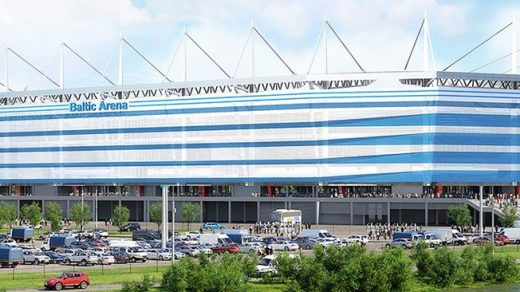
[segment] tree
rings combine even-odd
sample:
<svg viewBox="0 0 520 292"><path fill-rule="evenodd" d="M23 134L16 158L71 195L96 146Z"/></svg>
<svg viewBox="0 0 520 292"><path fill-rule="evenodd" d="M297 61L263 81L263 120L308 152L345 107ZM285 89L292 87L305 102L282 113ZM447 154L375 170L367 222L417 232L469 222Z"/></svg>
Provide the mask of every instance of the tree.
<svg viewBox="0 0 520 292"><path fill-rule="evenodd" d="M84 225L88 223L89 222L91 218L91 214L90 207L88 204L83 204L79 202L74 204L71 210L71 219L77 226L79 225L81 230L83 230Z"/></svg>
<svg viewBox="0 0 520 292"><path fill-rule="evenodd" d="M63 212L62 208L60 204L55 202L51 202L45 205L45 220L47 220L51 225L51 230L54 231L59 230L62 226L61 221L62 223L62 212Z"/></svg>
<svg viewBox="0 0 520 292"><path fill-rule="evenodd" d="M182 216L183 222L186 222L188 230L190 230L190 224L193 223L196 218L200 213L200 206L196 204L189 202L182 204L181 214Z"/></svg>
<svg viewBox="0 0 520 292"><path fill-rule="evenodd" d="M35 202L31 203L33 204L22 206L21 211L21 216L23 220L25 220L34 227L41 222L42 218L42 212L39 205Z"/></svg>
<svg viewBox="0 0 520 292"><path fill-rule="evenodd" d="M503 218L500 219L500 221L503 227L514 227L515 222L516 222L518 214L517 213L517 209L513 206L503 207L502 211L504 215Z"/></svg>
<svg viewBox="0 0 520 292"><path fill-rule="evenodd" d="M15 225L18 218L16 206L12 204L6 203L0 203L0 227L4 225L10 226L9 227L9 229L12 229L12 226Z"/></svg>
<svg viewBox="0 0 520 292"><path fill-rule="evenodd" d="M470 211L466 205L462 204L457 206L451 207L448 210L448 217L456 224L454 225L460 226L463 228L470 225L471 223L471 216Z"/></svg>
<svg viewBox="0 0 520 292"><path fill-rule="evenodd" d="M113 225L118 226L116 227L120 228L127 223L130 217L130 212L128 208L119 204L114 208L112 217Z"/></svg>
<svg viewBox="0 0 520 292"><path fill-rule="evenodd" d="M157 224L158 230L159 232L162 221L162 203L156 202L150 206L150 220L155 223Z"/></svg>

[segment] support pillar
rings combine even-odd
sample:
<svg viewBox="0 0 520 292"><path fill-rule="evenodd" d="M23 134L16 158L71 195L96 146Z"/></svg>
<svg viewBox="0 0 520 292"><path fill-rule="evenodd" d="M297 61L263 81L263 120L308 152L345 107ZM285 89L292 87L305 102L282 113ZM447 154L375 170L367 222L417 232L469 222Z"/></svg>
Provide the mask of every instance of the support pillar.
<svg viewBox="0 0 520 292"><path fill-rule="evenodd" d="M68 198L66 201L67 213L66 212L67 216L67 219L70 220L70 201ZM19 208L20 206L18 201L18 203L18 210L21 208Z"/></svg>
<svg viewBox="0 0 520 292"><path fill-rule="evenodd" d="M231 201L228 201L228 223L231 223L231 214L232 216L231 207Z"/></svg>
<svg viewBox="0 0 520 292"><path fill-rule="evenodd" d="M479 232L480 236L483 236L483 227L484 229L483 222L483 204L482 199L483 201L483 195L484 187L482 186L480 186L479 197Z"/></svg>
<svg viewBox="0 0 520 292"><path fill-rule="evenodd" d="M390 202L387 202L387 224L390 225L391 223L391 211Z"/></svg>
<svg viewBox="0 0 520 292"><path fill-rule="evenodd" d="M260 203L261 202L257 201L257 222L260 221Z"/></svg>
<svg viewBox="0 0 520 292"><path fill-rule="evenodd" d="M320 206L320 202L318 201L316 201L316 226L320 225L319 224L319 218Z"/></svg>
<svg viewBox="0 0 520 292"><path fill-rule="evenodd" d="M429 222L428 218L429 220L428 215L428 202L425 202L425 226L429 226L429 223L428 220Z"/></svg>
<svg viewBox="0 0 520 292"><path fill-rule="evenodd" d="M163 185L161 186L162 192L162 230L161 245L162 249L165 249L168 238L168 187L167 185Z"/></svg>
<svg viewBox="0 0 520 292"><path fill-rule="evenodd" d="M351 200L350 205L350 225L353 225L354 224L353 219L354 221L354 217L353 210L354 210L353 206L353 202Z"/></svg>
<svg viewBox="0 0 520 292"><path fill-rule="evenodd" d="M204 219L203 221L204 216L203 209L203 203L204 202L200 201L200 223L203 223Z"/></svg>

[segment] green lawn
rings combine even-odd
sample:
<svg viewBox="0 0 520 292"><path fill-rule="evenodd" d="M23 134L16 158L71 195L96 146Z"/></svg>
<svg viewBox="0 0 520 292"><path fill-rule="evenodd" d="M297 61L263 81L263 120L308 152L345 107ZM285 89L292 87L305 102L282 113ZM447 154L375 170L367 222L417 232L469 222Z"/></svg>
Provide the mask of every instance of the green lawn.
<svg viewBox="0 0 520 292"><path fill-rule="evenodd" d="M90 278L93 285L102 284L120 284L125 281L141 280L143 275L147 274L158 280L162 279L162 275L168 267L167 265L157 267L153 266L145 267L132 267L131 272L129 268L123 268L105 269L103 272L101 269L91 270L85 270ZM0 290L4 290L26 288L42 288L45 278L43 274L43 271L38 273L18 273L15 269L14 281L12 274L0 274ZM55 276L61 272L50 272L46 271L46 277ZM81 271L81 268L75 267L75 271ZM74 266L69 269L74 271Z"/></svg>

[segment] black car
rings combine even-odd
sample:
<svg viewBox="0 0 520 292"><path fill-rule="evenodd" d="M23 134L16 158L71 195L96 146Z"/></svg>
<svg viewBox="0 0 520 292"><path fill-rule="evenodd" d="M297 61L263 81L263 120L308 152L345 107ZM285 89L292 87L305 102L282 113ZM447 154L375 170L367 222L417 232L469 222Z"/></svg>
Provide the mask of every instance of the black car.
<svg viewBox="0 0 520 292"><path fill-rule="evenodd" d="M131 258L129 254L125 252L119 251L114 251L109 253L110 255L114 256L115 262L115 263L120 264L124 264L130 261Z"/></svg>
<svg viewBox="0 0 520 292"><path fill-rule="evenodd" d="M133 231L140 230L141 228L139 223L127 223L127 224L121 227L120 230L121 231Z"/></svg>
<svg viewBox="0 0 520 292"><path fill-rule="evenodd" d="M160 240L161 238L161 234L155 231L147 230L135 230L137 231L133 231L132 238L133 241L137 241L156 240Z"/></svg>
<svg viewBox="0 0 520 292"><path fill-rule="evenodd" d="M43 253L48 256L50 259L50 263L57 264L61 264L65 261L66 257L63 255L59 254L55 252L49 251Z"/></svg>

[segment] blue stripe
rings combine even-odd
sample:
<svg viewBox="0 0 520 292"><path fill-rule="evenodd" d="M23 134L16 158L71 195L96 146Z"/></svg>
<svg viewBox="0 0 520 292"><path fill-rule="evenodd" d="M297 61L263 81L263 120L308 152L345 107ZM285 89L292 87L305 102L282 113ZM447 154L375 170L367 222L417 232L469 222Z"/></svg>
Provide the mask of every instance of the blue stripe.
<svg viewBox="0 0 520 292"><path fill-rule="evenodd" d="M229 148L250 148L273 147L325 146L347 146L364 145L368 146L397 145L460 145L493 146L520 146L520 135L516 134L484 134L462 133L424 133L422 134L416 134L385 136L357 138L347 138L341 139L319 140L285 141L263 142L234 142L212 143L164 144L115 145L46 147L24 147L0 148L0 153L44 152L97 151L151 150L186 149L206 149Z"/></svg>
<svg viewBox="0 0 520 292"><path fill-rule="evenodd" d="M246 160L210 160L188 161L134 161L112 162L84 162L62 163L26 163L0 164L0 168L68 168L91 167L161 167L184 166L204 166L257 165L312 165L335 164L408 164L417 163L446 164L450 163L455 164L520 164L519 153L476 152L419 152L417 153L410 153L383 155L378 155L316 159L268 159Z"/></svg>
<svg viewBox="0 0 520 292"><path fill-rule="evenodd" d="M520 104L512 103L474 102L450 101L398 101L396 102L374 102L352 103L337 102L335 103L315 103L293 104L265 105L255 105L235 106L217 107L174 109L146 110L138 111L113 111L105 112L83 113L52 114L44 115L16 116L8 116L0 117L0 121L15 121L38 120L72 119L85 118L124 117L138 116L161 115L189 114L206 113L248 112L275 110L321 109L356 108L387 107L430 107L432 106L482 108L495 108L516 109L520 108Z"/></svg>
<svg viewBox="0 0 520 292"><path fill-rule="evenodd" d="M242 177L220 178L208 178L204 177L196 178L167 177L157 178L106 178L96 179L74 178L64 179L60 178L44 179L0 179L0 184L111 184L155 184L198 183L212 183L216 184L231 183L342 183L382 183L405 182L415 182L419 183L428 182L437 182L444 183L448 182L469 183L484 183L499 182L508 183L520 181L520 171L473 171L445 170L443 171L433 171L401 172L382 174L354 175L315 177Z"/></svg>
<svg viewBox="0 0 520 292"><path fill-rule="evenodd" d="M92 129L64 130L33 131L5 132L0 133L0 137L19 137L71 135L125 134L132 133L154 133L175 132L208 131L248 130L267 129L283 129L329 127L369 127L392 126L446 126L469 127L520 127L520 120L519 116L474 114L457 114L442 113L438 114L426 114L391 117L384 117L357 119L348 119L324 121L306 122L291 122L269 123L243 124L206 125L186 126L154 127L118 128Z"/></svg>

